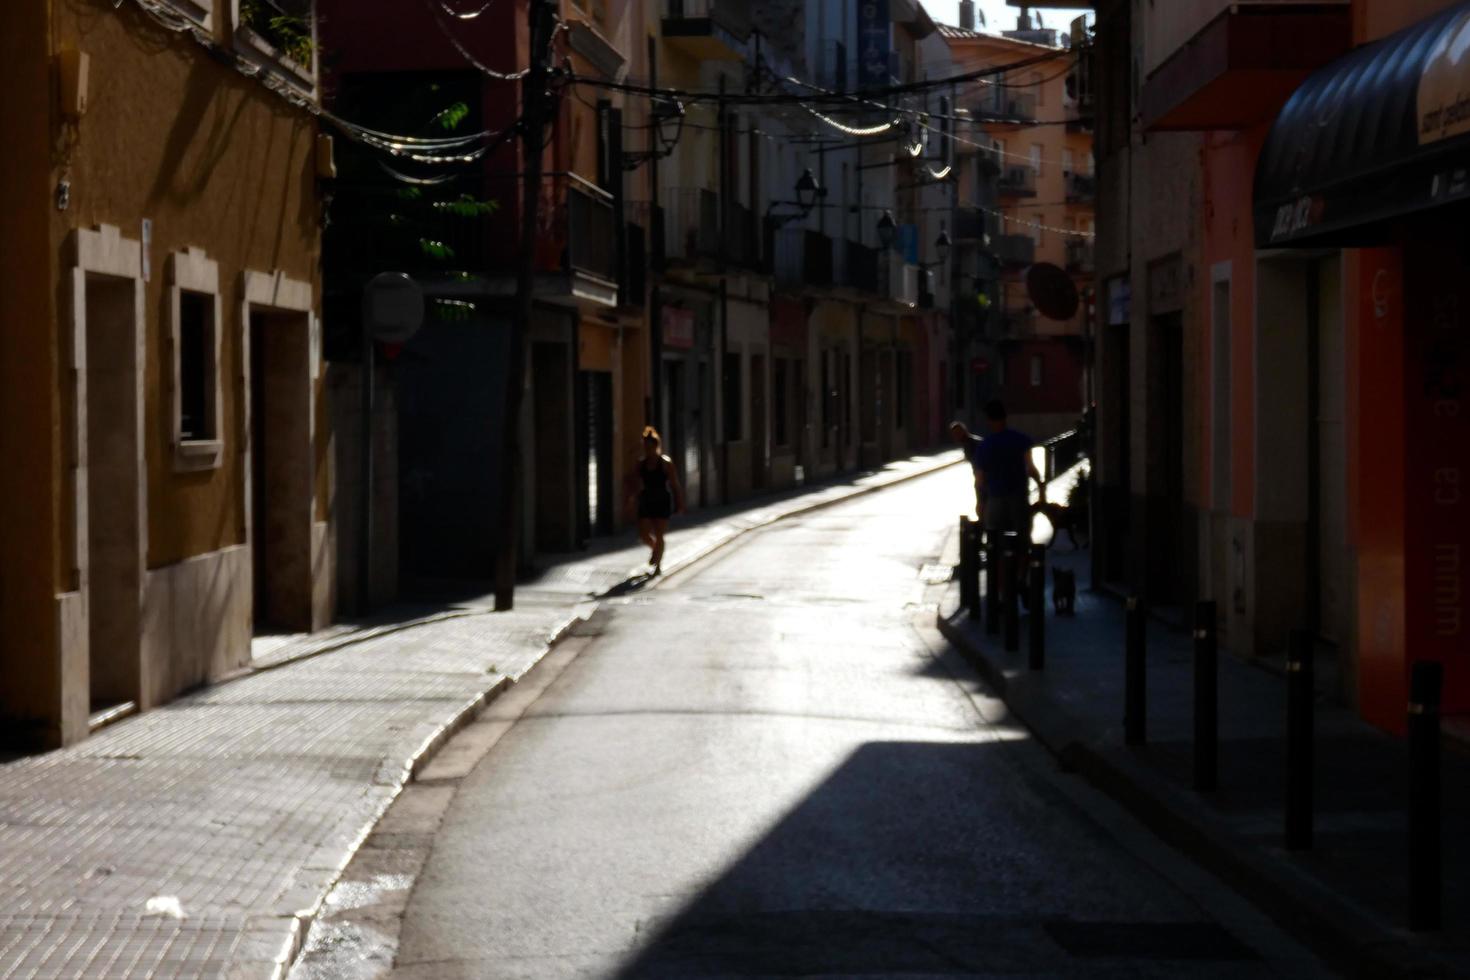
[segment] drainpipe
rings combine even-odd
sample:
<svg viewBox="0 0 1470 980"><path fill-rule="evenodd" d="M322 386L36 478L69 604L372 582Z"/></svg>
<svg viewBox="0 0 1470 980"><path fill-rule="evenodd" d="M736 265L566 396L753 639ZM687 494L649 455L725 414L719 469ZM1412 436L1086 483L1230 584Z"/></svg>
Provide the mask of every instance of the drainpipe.
<svg viewBox="0 0 1470 980"><path fill-rule="evenodd" d="M663 422L662 346L661 318L662 300L659 286L663 270L649 261L648 275L652 283L649 299L649 327L650 375L646 391L651 392L651 411L646 423L657 427ZM659 162L656 156L649 161L650 188L648 226L649 241L644 252L650 257L663 252L663 242L658 243L656 251L653 239L654 233L663 231L662 222L655 228L655 216L659 207ZM650 88L658 88L658 65L656 40L651 36L647 40L647 53ZM648 130L650 142L656 138L653 130Z"/></svg>
<svg viewBox="0 0 1470 980"><path fill-rule="evenodd" d="M730 503L729 426L725 414L730 408L724 402L729 383L726 371L728 352L728 280L721 260L718 300L719 304L720 334L719 363L717 373L721 380L719 417L721 424L721 477L722 503ZM727 108L725 103L726 77L722 74L719 79L719 93L717 111L718 143L718 180L721 200L718 216L721 234L720 238L723 248L725 216L729 206L728 197L731 182L728 170L729 141ZM739 412L741 407L737 404L734 411Z"/></svg>

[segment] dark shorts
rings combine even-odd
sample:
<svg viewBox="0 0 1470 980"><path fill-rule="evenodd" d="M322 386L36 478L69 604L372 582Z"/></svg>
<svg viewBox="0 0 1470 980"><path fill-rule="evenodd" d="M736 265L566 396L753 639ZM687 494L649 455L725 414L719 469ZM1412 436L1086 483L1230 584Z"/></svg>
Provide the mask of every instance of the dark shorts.
<svg viewBox="0 0 1470 980"><path fill-rule="evenodd" d="M638 519L668 520L671 516L673 511L673 504L672 495L667 493L659 494L650 494L644 493L639 495L638 504Z"/></svg>

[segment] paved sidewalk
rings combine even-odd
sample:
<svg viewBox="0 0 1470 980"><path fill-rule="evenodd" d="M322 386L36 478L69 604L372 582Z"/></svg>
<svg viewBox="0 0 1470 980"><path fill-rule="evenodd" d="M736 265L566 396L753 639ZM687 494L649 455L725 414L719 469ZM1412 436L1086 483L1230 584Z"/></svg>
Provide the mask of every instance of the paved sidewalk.
<svg viewBox="0 0 1470 980"><path fill-rule="evenodd" d="M367 833L411 776L450 732L533 666L568 625L594 608L590 598L627 579L645 553L627 537L588 556L557 564L519 594L516 611L492 614L485 599L430 610L423 607L305 640L276 643L253 671L112 727L76 747L0 765L0 889L8 898L0 914L0 978L283 976L323 898ZM959 458L953 451L906 460L847 484L834 484L691 524L670 536L669 571L764 523L943 468Z"/></svg>
<svg viewBox="0 0 1470 980"><path fill-rule="evenodd" d="M1407 758L1404 743L1367 726L1351 711L1319 693L1316 709L1316 838L1311 853L1287 853L1282 844L1282 806L1285 778L1285 682L1280 675L1221 653L1219 679L1220 745L1218 791L1200 794L1191 789L1193 703L1191 635L1151 621L1147 638L1147 747L1129 749L1122 744L1124 610L1115 599L1081 591L1075 618L1055 617L1048 602L1046 666L1042 673L1026 670L1026 617L1023 612L1021 650L1010 654L958 605L958 583L950 584L938 616L943 633L970 656L1013 711L1057 757L1127 804L1157 831L1254 899L1352 976L1470 976L1470 780L1470 758L1449 751L1443 759L1445 922L1441 933L1415 935L1404 928L1407 908L1405 811ZM1059 546L1050 553L1052 565L1074 568L1085 584L1087 554ZM952 563L959 554L953 533L945 557Z"/></svg>

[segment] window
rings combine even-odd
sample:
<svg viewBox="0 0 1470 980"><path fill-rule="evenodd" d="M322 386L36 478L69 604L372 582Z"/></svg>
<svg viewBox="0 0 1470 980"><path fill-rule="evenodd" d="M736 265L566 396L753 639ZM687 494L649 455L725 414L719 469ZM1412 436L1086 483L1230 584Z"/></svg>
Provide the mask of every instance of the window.
<svg viewBox="0 0 1470 980"><path fill-rule="evenodd" d="M1043 163L1043 159L1042 154L1043 148L1041 144L1032 144L1030 147L1030 165L1034 172L1039 175L1042 173Z"/></svg>
<svg viewBox="0 0 1470 980"><path fill-rule="evenodd" d="M317 53L315 5L313 0L233 0L236 50L247 59L273 74L315 90Z"/></svg>
<svg viewBox="0 0 1470 980"><path fill-rule="evenodd" d="M213 298L205 294L181 290L178 332L179 386L180 413L177 433L181 441L202 441L215 439L215 422L211 408L212 373L210 367L214 328L213 317Z"/></svg>
<svg viewBox="0 0 1470 980"><path fill-rule="evenodd" d="M723 408L724 434L726 442L738 442L742 437L742 402L741 397L742 387L741 380L742 356L738 353L727 353L724 358L724 387Z"/></svg>
<svg viewBox="0 0 1470 980"><path fill-rule="evenodd" d="M170 307L168 342L172 361L171 394L169 404L175 469L190 470L219 467L222 460L220 358L221 334L218 265L197 248L172 255L169 261L169 285Z"/></svg>
<svg viewBox="0 0 1470 980"><path fill-rule="evenodd" d="M1039 354L1032 354L1030 361L1030 385L1033 387L1040 387L1043 382L1043 355Z"/></svg>

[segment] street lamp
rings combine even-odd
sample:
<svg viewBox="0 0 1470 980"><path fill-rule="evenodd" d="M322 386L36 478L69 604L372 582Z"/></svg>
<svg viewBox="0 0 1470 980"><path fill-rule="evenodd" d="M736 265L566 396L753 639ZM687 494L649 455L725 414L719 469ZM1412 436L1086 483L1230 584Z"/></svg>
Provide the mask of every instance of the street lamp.
<svg viewBox="0 0 1470 980"><path fill-rule="evenodd" d="M657 96L651 100L650 113L652 134L658 145L647 150L623 153L623 165L625 170L632 171L646 162L665 158L671 155L681 136L685 113L683 103L671 97Z"/></svg>
<svg viewBox="0 0 1470 980"><path fill-rule="evenodd" d="M877 224L877 233L882 247L886 249L891 247L894 240L896 225L890 211L884 210Z"/></svg>
<svg viewBox="0 0 1470 980"><path fill-rule="evenodd" d="M811 169L806 167L795 185L796 201L778 200L769 201L765 217L767 222L776 227L805 218L817 205L819 201L827 196L827 190L820 185ZM796 214L772 214L777 207L793 207L798 209Z"/></svg>
<svg viewBox="0 0 1470 980"><path fill-rule="evenodd" d="M946 227L941 224L941 229L937 238L934 244L937 253L939 257L938 264L944 264L948 259L950 254L952 243Z"/></svg>
<svg viewBox="0 0 1470 980"><path fill-rule="evenodd" d="M814 174L810 168L805 168L795 186L798 206L802 208L804 213L809 212L814 205L820 189Z"/></svg>

